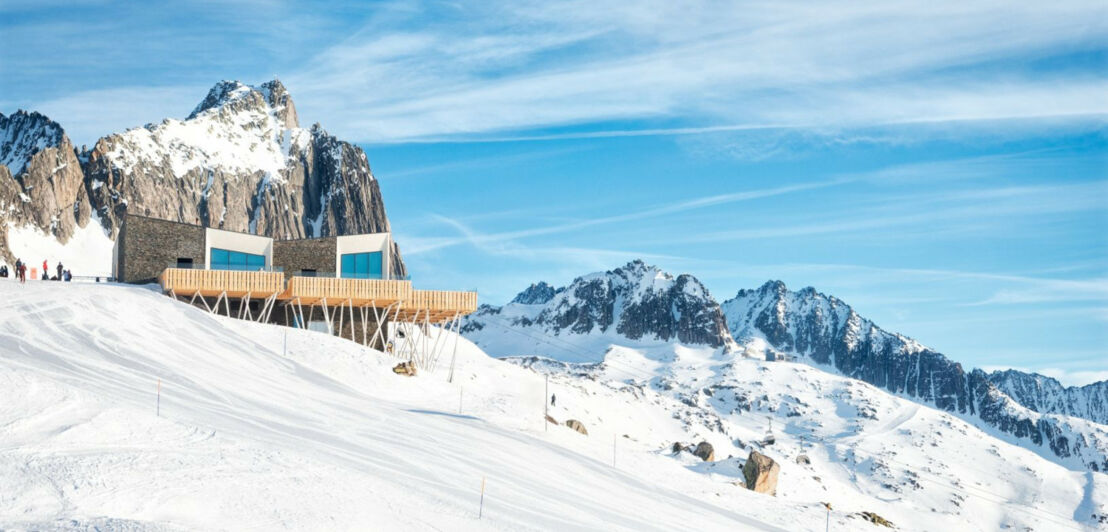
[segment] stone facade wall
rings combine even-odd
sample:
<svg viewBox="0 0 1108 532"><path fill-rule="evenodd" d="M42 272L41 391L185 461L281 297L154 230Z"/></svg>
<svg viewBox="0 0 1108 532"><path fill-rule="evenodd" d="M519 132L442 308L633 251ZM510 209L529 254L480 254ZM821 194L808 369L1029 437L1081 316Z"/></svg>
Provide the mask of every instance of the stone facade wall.
<svg viewBox="0 0 1108 532"><path fill-rule="evenodd" d="M325 238L294 240L279 240L274 242L272 262L275 266L283 269L286 281L303 269L312 269L322 274L329 274L334 275L339 266L335 263L337 241L335 237L323 237Z"/></svg>
<svg viewBox="0 0 1108 532"><path fill-rule="evenodd" d="M204 227L128 214L124 222L125 229L117 236L119 249L117 272L120 281L131 283L148 283L157 282L157 277L169 266L176 263L178 258L191 258L197 267L202 267L206 264L205 249L205 231Z"/></svg>

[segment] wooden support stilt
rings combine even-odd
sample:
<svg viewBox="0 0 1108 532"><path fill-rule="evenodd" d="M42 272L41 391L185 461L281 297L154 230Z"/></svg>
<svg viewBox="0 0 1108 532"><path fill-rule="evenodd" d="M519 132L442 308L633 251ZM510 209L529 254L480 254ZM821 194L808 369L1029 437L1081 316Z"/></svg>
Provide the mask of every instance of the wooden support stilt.
<svg viewBox="0 0 1108 532"><path fill-rule="evenodd" d="M334 329L332 323L331 317L327 309L327 299L322 297L321 303L321 307L323 311L325 321L328 327L329 334L334 334Z"/></svg>
<svg viewBox="0 0 1108 532"><path fill-rule="evenodd" d="M456 318L455 330L455 334L453 340L453 351L450 366L449 374L448 378L448 382L452 383L453 378L454 374L456 357L458 337L458 331L460 324L460 319Z"/></svg>
<svg viewBox="0 0 1108 532"><path fill-rule="evenodd" d="M355 335L356 331L355 326L352 300L348 298L347 303L347 307L350 321L351 331L351 341L356 343L357 341Z"/></svg>

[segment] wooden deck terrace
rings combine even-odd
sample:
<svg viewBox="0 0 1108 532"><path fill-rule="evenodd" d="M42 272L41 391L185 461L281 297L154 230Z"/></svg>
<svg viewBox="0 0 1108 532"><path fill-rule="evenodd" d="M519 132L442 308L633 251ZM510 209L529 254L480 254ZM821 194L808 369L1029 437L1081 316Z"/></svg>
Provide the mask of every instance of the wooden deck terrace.
<svg viewBox="0 0 1108 532"><path fill-rule="evenodd" d="M418 321L424 319L432 323L438 323L452 319L456 315L467 315L477 310L477 292L422 290L412 290L412 297L400 302L398 314L399 319L403 321Z"/></svg>
<svg viewBox="0 0 1108 532"><path fill-rule="evenodd" d="M258 298L267 298L284 291L284 275L279 272L210 270L167 268L159 277L164 292L173 293L178 296L192 296L198 294L204 297L217 297L225 293L226 297L239 298L245 297Z"/></svg>
<svg viewBox="0 0 1108 532"><path fill-rule="evenodd" d="M394 319L405 321L425 321L439 323L451 320L457 315L466 315L477 310L477 292L423 290L413 289L410 281L313 277L294 276L286 283L281 272L209 270L167 268L159 278L164 292L186 297L198 294L204 297L217 297L224 293L229 298L268 298L272 296L278 301L306 306L315 305L387 308Z"/></svg>

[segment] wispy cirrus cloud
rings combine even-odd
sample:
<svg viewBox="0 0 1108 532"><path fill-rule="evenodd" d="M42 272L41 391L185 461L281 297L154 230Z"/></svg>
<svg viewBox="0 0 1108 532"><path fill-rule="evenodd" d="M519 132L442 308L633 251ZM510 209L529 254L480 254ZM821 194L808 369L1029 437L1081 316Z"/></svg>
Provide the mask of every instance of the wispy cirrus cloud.
<svg viewBox="0 0 1108 532"><path fill-rule="evenodd" d="M942 8L926 3L897 4L865 3L831 9L775 3L700 3L682 6L680 15L666 2L597 5L517 3L507 6L496 3L418 28L373 26L315 56L312 66L289 79L308 93L339 93L344 107L355 101L365 112L338 120L373 143L445 138L510 140L518 131L610 121L681 121L681 125L635 127L519 136L537 140L584 136L708 133L749 128L841 128L1017 119L1075 119L1108 114L1108 106L1100 96L1108 87L1103 74L1056 72L1029 64L1033 59L1101 46L1108 25L1096 21L1106 8L1085 1L1029 9L986 0ZM318 112L333 113L323 104Z"/></svg>
<svg viewBox="0 0 1108 532"><path fill-rule="evenodd" d="M1061 68L1054 59L1070 54L1102 53L1108 36L1108 9L1102 2L1065 0L1040 6L985 0L938 6L931 2L867 2L830 6L785 2L602 2L487 2L463 7L443 2L331 3L326 10L280 1L212 10L205 2L181 5L190 23L168 23L158 11L95 3L41 17L14 17L0 27L5 50L0 66L17 106L50 107L55 120L74 127L78 141L89 141L126 123L135 125L181 114L179 92L188 90L190 105L201 99L207 86L224 76L254 82L279 74L289 87L305 119L322 122L343 138L368 143L535 140L656 135L718 135L746 131L804 131L838 141L859 136L872 140L966 134L963 123L1006 135L1052 127L1102 128L1108 112L1108 77L1101 68ZM175 92L162 103L133 91L141 103L122 120L81 110L107 103L108 95L125 104L126 92L104 93L121 85ZM729 148L740 156L758 158L790 149L779 143L756 150Z"/></svg>
<svg viewBox="0 0 1108 532"><path fill-rule="evenodd" d="M417 254L466 243L481 246L495 243L499 244L525 238L582 230L597 226L649 219L693 210L739 202L755 200L794 193L832 187L850 182L850 178L838 178L823 181L809 182L762 189L746 190L691 199L621 214L587 218L570 222L518 230L478 234L456 220L440 215L432 215L432 218L457 229L462 235L455 238L437 238L426 240L418 240L415 246L409 249L408 254Z"/></svg>

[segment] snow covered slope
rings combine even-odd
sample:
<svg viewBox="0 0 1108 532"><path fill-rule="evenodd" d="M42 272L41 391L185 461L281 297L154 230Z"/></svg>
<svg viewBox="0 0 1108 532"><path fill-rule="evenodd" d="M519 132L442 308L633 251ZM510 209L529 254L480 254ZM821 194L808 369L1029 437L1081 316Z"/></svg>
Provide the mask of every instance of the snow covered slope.
<svg viewBox="0 0 1108 532"><path fill-rule="evenodd" d="M0 390L0 529L42 528L177 529L547 529L675 530L695 524L704 529L799 529L822 530L823 511L812 503L767 498L730 484L731 476L711 479L634 438L655 431L668 442L682 431L681 424L628 392L608 390L591 381L558 389L561 400L552 415L581 419L591 430L588 438L561 426L542 430L543 380L539 374L490 358L462 340L454 384L445 383L445 370L408 379L389 371L395 360L347 341L308 331L288 331L286 353L285 329L213 316L141 287L75 283L30 283L24 286L0 281ZM477 517L482 477L487 481L483 519ZM613 440L618 437L619 467L611 466ZM160 416L155 413L159 378L161 383ZM834 519L855 523L843 513Z"/></svg>
<svg viewBox="0 0 1108 532"><path fill-rule="evenodd" d="M982 430L950 414L890 394L864 382L824 372L804 364L731 357L705 348L670 345L646 350L612 346L603 363L587 365L560 363L533 357L515 359L515 363L559 375L565 383L584 378L631 390L688 424L692 441L706 440L713 445L719 462L690 466L711 475L733 474L741 460L752 449L773 457L782 467L777 497L797 501L830 501L834 507L875 512L908 530L1059 530L1108 528L1108 475L1067 469L1011 442L1002 432Z"/></svg>

